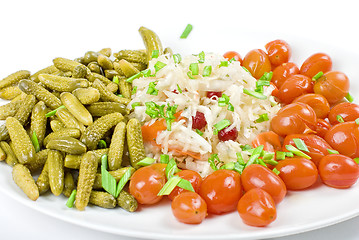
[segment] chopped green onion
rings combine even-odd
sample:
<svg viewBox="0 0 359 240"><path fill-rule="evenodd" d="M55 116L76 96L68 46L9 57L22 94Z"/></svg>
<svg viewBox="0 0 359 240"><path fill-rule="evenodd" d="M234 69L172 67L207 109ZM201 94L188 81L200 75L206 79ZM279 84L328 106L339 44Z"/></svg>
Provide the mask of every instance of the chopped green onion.
<svg viewBox="0 0 359 240"><path fill-rule="evenodd" d="M175 63L177 64L181 62L182 58L180 54L174 54L173 57Z"/></svg>
<svg viewBox="0 0 359 240"><path fill-rule="evenodd" d="M347 102L351 102L350 103L354 101L354 100L353 96L349 93L344 97L349 101Z"/></svg>
<svg viewBox="0 0 359 240"><path fill-rule="evenodd" d="M72 208L74 204L76 196L77 191L75 188L71 193L71 194L66 203L66 205L68 208Z"/></svg>
<svg viewBox="0 0 359 240"><path fill-rule="evenodd" d="M230 103L228 103L227 111L228 110L234 112L234 106Z"/></svg>
<svg viewBox="0 0 359 240"><path fill-rule="evenodd" d="M281 174L279 173L281 172L277 169L275 168L274 167L272 171L277 175Z"/></svg>
<svg viewBox="0 0 359 240"><path fill-rule="evenodd" d="M185 29L181 35L180 38L182 39L186 39L192 30L193 26L191 24L187 24L186 28Z"/></svg>
<svg viewBox="0 0 359 240"><path fill-rule="evenodd" d="M131 93L132 95L136 94L137 90L138 87L136 86L134 86Z"/></svg>
<svg viewBox="0 0 359 240"><path fill-rule="evenodd" d="M168 180L162 188L158 193L157 195L160 196L165 195L169 195L181 180L181 178L177 176L174 176L169 179Z"/></svg>
<svg viewBox="0 0 359 240"><path fill-rule="evenodd" d="M199 58L198 62L200 63L204 63L205 59L205 54L202 50L202 52L200 52L198 56L199 56Z"/></svg>
<svg viewBox="0 0 359 240"><path fill-rule="evenodd" d="M157 96L158 94L158 89L156 89L156 87L157 83L155 82L150 82L149 85L148 89L146 93L148 94Z"/></svg>
<svg viewBox="0 0 359 240"><path fill-rule="evenodd" d="M233 61L237 61L235 57L234 57L230 59L229 62L230 63L235 62Z"/></svg>
<svg viewBox="0 0 359 240"><path fill-rule="evenodd" d="M336 118L338 122L343 123L344 121L343 117L341 115L337 115Z"/></svg>
<svg viewBox="0 0 359 240"><path fill-rule="evenodd" d="M119 84L119 81L118 76L114 76L112 81L117 84Z"/></svg>
<svg viewBox="0 0 359 240"><path fill-rule="evenodd" d="M358 124L359 126L359 118L355 119L356 124Z"/></svg>
<svg viewBox="0 0 359 240"><path fill-rule="evenodd" d="M32 137L30 138L32 143L34 147L36 152L39 152L40 151L40 147L37 136L35 131L32 132L34 133L30 136Z"/></svg>
<svg viewBox="0 0 359 240"><path fill-rule="evenodd" d="M291 152L295 155L303 157L307 159L311 159L311 157L301 151L295 147L291 145L287 145L285 146L287 150Z"/></svg>
<svg viewBox="0 0 359 240"><path fill-rule="evenodd" d="M151 58L158 58L159 54L159 50L153 50L152 53Z"/></svg>
<svg viewBox="0 0 359 240"><path fill-rule="evenodd" d="M177 83L177 89L179 93L182 93L183 92L179 85Z"/></svg>
<svg viewBox="0 0 359 240"><path fill-rule="evenodd" d="M187 75L190 79L195 79L193 76L191 71L189 71L188 70Z"/></svg>
<svg viewBox="0 0 359 240"><path fill-rule="evenodd" d="M244 93L250 96L263 100L267 99L267 96L264 95L260 93L244 88L243 90L243 94Z"/></svg>
<svg viewBox="0 0 359 240"><path fill-rule="evenodd" d="M121 94L115 94L119 97L123 97L123 95Z"/></svg>
<svg viewBox="0 0 359 240"><path fill-rule="evenodd" d="M138 162L137 163L138 166L148 166L154 163L156 160L152 158L148 157L145 158Z"/></svg>
<svg viewBox="0 0 359 240"><path fill-rule="evenodd" d="M237 162L242 165L246 164L245 163L241 153L239 152L236 153L237 158Z"/></svg>
<svg viewBox="0 0 359 240"><path fill-rule="evenodd" d="M146 69L142 71L141 72L144 78L145 77L150 77L151 75L151 69Z"/></svg>
<svg viewBox="0 0 359 240"><path fill-rule="evenodd" d="M259 123L264 122L269 120L268 114L266 112L265 114L261 114L258 119L255 120L256 123Z"/></svg>
<svg viewBox="0 0 359 240"><path fill-rule="evenodd" d="M262 153L264 147L265 146L261 145L257 147L256 147L253 152L249 159L248 160L245 166L246 167L252 164L259 158Z"/></svg>
<svg viewBox="0 0 359 240"><path fill-rule="evenodd" d="M217 165L221 163L221 161L219 159L218 154L211 154L211 155L208 159L208 161L210 165L211 168L216 171L217 170L219 169Z"/></svg>
<svg viewBox="0 0 359 240"><path fill-rule="evenodd" d="M180 171L177 166L176 162L174 158L172 158L168 163L165 170L165 173L168 180L174 176L174 174Z"/></svg>
<svg viewBox="0 0 359 240"><path fill-rule="evenodd" d="M101 139L98 144L98 146L97 144L98 149L102 149L107 148L107 144L105 140Z"/></svg>
<svg viewBox="0 0 359 240"><path fill-rule="evenodd" d="M229 62L227 61L221 61L219 67L228 67L229 66Z"/></svg>
<svg viewBox="0 0 359 240"><path fill-rule="evenodd" d="M355 158L353 159L358 165L359 163L359 158Z"/></svg>
<svg viewBox="0 0 359 240"><path fill-rule="evenodd" d="M132 174L132 171L130 167L124 174L119 181L116 189L116 194L112 196L115 196L113 197L117 198L124 187L129 180Z"/></svg>
<svg viewBox="0 0 359 240"><path fill-rule="evenodd" d="M136 74L135 74L127 79L126 82L132 83L133 81L134 80L141 77L143 74L144 73L140 72Z"/></svg>
<svg viewBox="0 0 359 240"><path fill-rule="evenodd" d="M284 160L286 156L285 152L279 151L277 151L276 154L276 160Z"/></svg>
<svg viewBox="0 0 359 240"><path fill-rule="evenodd" d="M275 166L279 163L273 159L269 160L264 160L265 163L270 165Z"/></svg>
<svg viewBox="0 0 359 240"><path fill-rule="evenodd" d="M194 130L196 131L196 133L200 135L201 137L204 133L198 129Z"/></svg>
<svg viewBox="0 0 359 240"><path fill-rule="evenodd" d="M331 154L339 154L339 152L335 150L331 149L327 149L328 153Z"/></svg>
<svg viewBox="0 0 359 240"><path fill-rule="evenodd" d="M132 108L133 109L138 106L141 106L141 102L135 102L131 104Z"/></svg>
<svg viewBox="0 0 359 240"><path fill-rule="evenodd" d="M246 151L252 149L252 147L248 144L247 144L243 146L241 144L240 148L243 150L241 151Z"/></svg>
<svg viewBox="0 0 359 240"><path fill-rule="evenodd" d="M292 139L298 149L306 152L310 152L309 151L305 143L302 139L298 138L294 138Z"/></svg>
<svg viewBox="0 0 359 240"><path fill-rule="evenodd" d="M181 178L182 179L178 182L177 186L183 189L193 192L195 192L195 191L190 181L189 181L185 179Z"/></svg>
<svg viewBox="0 0 359 240"><path fill-rule="evenodd" d="M262 94L264 91L264 87L262 86L257 86L255 90L255 92L260 93Z"/></svg>
<svg viewBox="0 0 359 240"><path fill-rule="evenodd" d="M57 111L58 110L66 107L63 105L54 110L49 112L46 114L45 115L47 118L55 115Z"/></svg>
<svg viewBox="0 0 359 240"><path fill-rule="evenodd" d="M324 73L321 71L319 72L315 75L313 76L312 81L316 81L322 76L323 76Z"/></svg>
<svg viewBox="0 0 359 240"><path fill-rule="evenodd" d="M285 156L288 157L294 157L294 154L291 152L285 152Z"/></svg>
<svg viewBox="0 0 359 240"><path fill-rule="evenodd" d="M160 163L168 164L169 162L169 155L165 154L161 154L160 157Z"/></svg>
<svg viewBox="0 0 359 240"><path fill-rule="evenodd" d="M210 65L208 65L204 67L202 76L205 77L207 77L211 75L212 70L212 66Z"/></svg>
<svg viewBox="0 0 359 240"><path fill-rule="evenodd" d="M256 161L257 163L265 167L267 167L267 166L264 161L260 158L257 158Z"/></svg>
<svg viewBox="0 0 359 240"><path fill-rule="evenodd" d="M199 68L198 63L192 63L189 65L189 69L192 73L192 75L198 75L199 73Z"/></svg>
<svg viewBox="0 0 359 240"><path fill-rule="evenodd" d="M225 128L229 126L232 123L229 120L225 119L223 120L222 120L216 124L214 126L214 134L217 135L219 131L220 131Z"/></svg>
<svg viewBox="0 0 359 240"><path fill-rule="evenodd" d="M270 86L270 81L266 80L264 80L258 79L260 80L256 81L256 85L257 87L264 86Z"/></svg>
<svg viewBox="0 0 359 240"><path fill-rule="evenodd" d="M146 109L145 113L151 117L151 118L155 118L159 117L160 112L159 111L159 105L158 105L152 101L150 101L145 103Z"/></svg>
<svg viewBox="0 0 359 240"><path fill-rule="evenodd" d="M242 66L242 68L252 76L251 73L246 67Z"/></svg>
<svg viewBox="0 0 359 240"><path fill-rule="evenodd" d="M223 93L221 97L218 98L218 106L223 107L228 105L230 98L229 100L229 96Z"/></svg>
<svg viewBox="0 0 359 240"><path fill-rule="evenodd" d="M154 64L155 72L157 72L167 65L168 64L162 63L164 62L157 61L155 65Z"/></svg>
<svg viewBox="0 0 359 240"><path fill-rule="evenodd" d="M271 71L269 72L265 72L262 76L258 81L260 80L264 80L270 82L272 78L273 74L273 72ZM268 86L270 85L265 85Z"/></svg>
<svg viewBox="0 0 359 240"><path fill-rule="evenodd" d="M263 160L270 160L274 159L274 157L275 153L271 152L263 151Z"/></svg>
<svg viewBox="0 0 359 240"><path fill-rule="evenodd" d="M107 154L105 154L101 156L101 170L102 186L104 190L105 190L113 196L117 195L116 194L116 180L107 170L107 160L108 162Z"/></svg>

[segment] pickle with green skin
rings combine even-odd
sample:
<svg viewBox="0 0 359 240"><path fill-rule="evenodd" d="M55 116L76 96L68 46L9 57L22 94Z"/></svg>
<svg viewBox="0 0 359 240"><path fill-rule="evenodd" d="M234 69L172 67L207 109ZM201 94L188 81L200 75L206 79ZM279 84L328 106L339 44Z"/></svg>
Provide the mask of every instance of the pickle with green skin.
<svg viewBox="0 0 359 240"><path fill-rule="evenodd" d="M71 154L80 154L85 153L87 149L85 145L80 141L74 138L66 136L63 136L65 137L51 139L48 143L47 142L46 148L60 151Z"/></svg>
<svg viewBox="0 0 359 240"><path fill-rule="evenodd" d="M87 79L83 78L76 78L64 77L55 75L47 74L40 74L38 78L39 78L40 82L46 86L49 89L60 92L70 92L76 89L77 88L85 88L89 86L89 82Z"/></svg>
<svg viewBox="0 0 359 240"><path fill-rule="evenodd" d="M39 101L43 101L50 109L55 109L61 106L61 102L59 98L58 98L53 94L44 88L34 82L30 80L21 80L19 84L19 88L24 92L27 94L31 94L35 96Z"/></svg>
<svg viewBox="0 0 359 240"><path fill-rule="evenodd" d="M120 67L120 65L118 61L114 61L113 64L115 70L118 74L120 76L125 77L123 72L122 71Z"/></svg>
<svg viewBox="0 0 359 240"><path fill-rule="evenodd" d="M100 54L97 59L98 64L105 70L113 69L113 65L111 60L107 56Z"/></svg>
<svg viewBox="0 0 359 240"><path fill-rule="evenodd" d="M97 52L100 54L102 54L108 57L110 57L112 53L112 52L111 48L104 48L99 51Z"/></svg>
<svg viewBox="0 0 359 240"><path fill-rule="evenodd" d="M114 77L119 75L119 73L115 70L105 70L104 73L106 78L111 79L115 78Z"/></svg>
<svg viewBox="0 0 359 240"><path fill-rule="evenodd" d="M94 73L100 74L102 73L102 69L98 63L96 62L90 62L87 66L93 74Z"/></svg>
<svg viewBox="0 0 359 240"><path fill-rule="evenodd" d="M108 84L112 83L112 81L104 76L100 74L95 73L91 73L89 76L88 80L91 82L93 82L97 79L101 81L104 85L108 85Z"/></svg>
<svg viewBox="0 0 359 240"><path fill-rule="evenodd" d="M119 62L119 64L120 68L126 77L130 77L140 72L139 71L137 68L136 68L129 62L123 59L122 58Z"/></svg>
<svg viewBox="0 0 359 240"><path fill-rule="evenodd" d="M14 181L31 200L35 201L38 199L39 195L39 191L36 184L35 185L35 181L31 175L30 171L23 165L21 164L16 164L13 168L12 172L12 176Z"/></svg>
<svg viewBox="0 0 359 240"><path fill-rule="evenodd" d="M152 59L152 54L153 50L158 50L160 55L163 53L162 43L156 33L151 30L147 28L142 26L141 28L140 26L139 32L143 40L144 44L146 48L147 62Z"/></svg>
<svg viewBox="0 0 359 240"><path fill-rule="evenodd" d="M89 199L89 203L104 208L111 209L116 207L117 202L115 198L110 194L106 192L95 191L91 191L90 197Z"/></svg>
<svg viewBox="0 0 359 240"><path fill-rule="evenodd" d="M109 148L108 159L108 165L110 170L116 170L120 168L121 167L123 151L124 149L126 130L126 124L123 122L119 122L116 126L113 133L110 146Z"/></svg>
<svg viewBox="0 0 359 240"><path fill-rule="evenodd" d="M3 141L1 141L0 144L0 146L5 153L6 155L5 161L8 165L12 167L16 165L18 162L17 158L16 158L15 154L10 146L7 142Z"/></svg>
<svg viewBox="0 0 359 240"><path fill-rule="evenodd" d="M86 105L98 102L100 98L100 93L97 88L89 87L87 88L79 88L75 89L72 93L82 104Z"/></svg>
<svg viewBox="0 0 359 240"><path fill-rule="evenodd" d="M54 132L51 133L46 136L43 142L43 145L46 146L50 140L65 137L80 138L81 134L81 132L79 129L75 128L64 128L58 131Z"/></svg>
<svg viewBox="0 0 359 240"><path fill-rule="evenodd" d="M94 123L88 127L84 133L82 135L80 139L88 148L89 150L93 150L96 149L98 143L103 137L106 133L108 131L114 126L124 119L123 115L120 113L113 113L104 116L94 121Z"/></svg>
<svg viewBox="0 0 359 240"><path fill-rule="evenodd" d="M171 48L167 47L164 49L164 54L169 54L171 57L173 54L173 52Z"/></svg>
<svg viewBox="0 0 359 240"><path fill-rule="evenodd" d="M64 124L61 121L54 119L50 121L50 126L53 132L56 132L62 129L66 128Z"/></svg>
<svg viewBox="0 0 359 240"><path fill-rule="evenodd" d="M145 51L137 50L122 50L117 53L114 53L114 57L120 60L123 59L127 60L129 62L134 62L146 64L148 63L146 53Z"/></svg>
<svg viewBox="0 0 359 240"><path fill-rule="evenodd" d="M118 206L119 206L125 210L129 212L133 212L137 210L138 206L138 203L134 196L131 195L131 194L124 190L121 190L121 191L118 197L117 198L117 202Z"/></svg>
<svg viewBox="0 0 359 240"><path fill-rule="evenodd" d="M73 60L68 59L59 57L60 58L57 58L53 59L53 62L56 68L64 72L71 72L72 75L72 73L77 66L81 65L85 66L84 65L80 63ZM87 74L91 73L90 72L89 68L88 70L87 68Z"/></svg>
<svg viewBox="0 0 359 240"><path fill-rule="evenodd" d="M40 148L41 148L46 133L47 119L46 115L47 111L46 104L45 106L44 102L41 101L36 104L32 110L30 128L30 134L32 134L35 132L37 137Z"/></svg>
<svg viewBox="0 0 359 240"><path fill-rule="evenodd" d="M45 149L40 151L35 154L35 157L34 161L30 162L31 163L23 164L31 171L29 172L33 173L41 169L45 165L48 155L49 149Z"/></svg>
<svg viewBox="0 0 359 240"><path fill-rule="evenodd" d="M132 175L135 171L136 170L132 167L124 167L113 171L109 171L110 174L115 178L116 182L118 182L126 172L130 169ZM94 182L93 189L102 189L102 177L101 173L96 173L96 177Z"/></svg>
<svg viewBox="0 0 359 240"><path fill-rule="evenodd" d="M4 161L5 160L7 156L3 149L0 147L0 161Z"/></svg>
<svg viewBox="0 0 359 240"><path fill-rule="evenodd" d="M44 194L46 192L50 189L49 177L48 166L48 162L46 161L44 166L39 176L36 181L36 184L38 188L40 194Z"/></svg>
<svg viewBox="0 0 359 240"><path fill-rule="evenodd" d="M16 86L10 86L3 88L0 93L0 98L7 100L11 100L13 99L22 93L22 91Z"/></svg>
<svg viewBox="0 0 359 240"><path fill-rule="evenodd" d="M147 64L132 62L129 62L138 70L141 71L147 69L148 64L147 66Z"/></svg>
<svg viewBox="0 0 359 240"><path fill-rule="evenodd" d="M140 167L136 164L146 157L143 141L140 121L134 118L133 118L128 121L127 126L127 134L126 132L128 151L129 153L131 166L132 166L136 169Z"/></svg>
<svg viewBox="0 0 359 240"><path fill-rule="evenodd" d="M6 120L6 127L8 130L10 137L11 140L14 145L14 152L19 162L23 164L32 162L34 160L36 151L26 131L23 127L22 125L16 118L12 117L8 117Z"/></svg>
<svg viewBox="0 0 359 240"><path fill-rule="evenodd" d="M60 98L63 104L76 119L80 122L85 125L90 125L93 123L93 119L91 114L89 112L76 97L72 94L68 92L63 92L60 96Z"/></svg>
<svg viewBox="0 0 359 240"><path fill-rule="evenodd" d="M85 68L87 67L83 65L79 65L75 67L72 73L72 77L75 78L85 78L87 76L88 72L87 68Z"/></svg>
<svg viewBox="0 0 359 240"><path fill-rule="evenodd" d="M128 114L128 109L127 111L126 105L120 103L114 102L97 102L87 106L87 110L91 113L92 116L103 116L112 113L118 112L124 115L127 114Z"/></svg>
<svg viewBox="0 0 359 240"><path fill-rule="evenodd" d="M60 108L62 109L58 109L55 114L64 125L68 128L75 128L79 129L82 133L86 130L85 126L80 122L65 108Z"/></svg>
<svg viewBox="0 0 359 240"><path fill-rule="evenodd" d="M132 88L132 84L128 82L127 82L125 78L120 78L119 81L119 88L121 93L124 97L129 99L131 98Z"/></svg>
<svg viewBox="0 0 359 240"><path fill-rule="evenodd" d="M20 107L21 103L20 101L13 101L15 102L10 102L4 105L0 106L0 120L6 120L6 118L11 116L11 117L15 115L17 111Z"/></svg>
<svg viewBox="0 0 359 240"><path fill-rule="evenodd" d="M81 211L85 210L85 208L88 204L90 197L95 178L98 166L98 164L95 154L90 151L89 151L82 157L80 167L77 188L77 192L75 204L77 209Z"/></svg>
<svg viewBox="0 0 359 240"><path fill-rule="evenodd" d="M65 172L64 182L64 186L63 193L66 197L70 197L70 196L72 192L75 188L75 184L73 176L70 170Z"/></svg>
<svg viewBox="0 0 359 240"><path fill-rule="evenodd" d="M85 53L83 60L85 64L89 64L91 62L97 62L97 60L99 53L93 51L89 51Z"/></svg>
<svg viewBox="0 0 359 240"><path fill-rule="evenodd" d="M106 87L107 90L112 93L116 93L118 89L118 84L117 84L113 82L109 83Z"/></svg>
<svg viewBox="0 0 359 240"><path fill-rule="evenodd" d="M29 78L30 76L30 72L26 70L21 70L14 73L13 73L1 80L0 81L0 90L4 88L18 83L20 80Z"/></svg>
<svg viewBox="0 0 359 240"><path fill-rule="evenodd" d="M12 98L11 102L15 102L20 101L21 102L26 98L27 94L23 92L17 96L13 99Z"/></svg>
<svg viewBox="0 0 359 240"><path fill-rule="evenodd" d="M79 169L82 157L83 157L83 154L81 155L66 154L64 162L65 167L72 169ZM98 164L101 164L101 156L105 154L108 154L109 149L107 148L103 148L105 149L99 149L91 151L95 156L98 162Z"/></svg>
<svg viewBox="0 0 359 240"><path fill-rule="evenodd" d="M56 150L50 150L48 154L47 162L48 166L48 171L49 183L51 191L55 196L59 196L63 191L64 185L64 163L63 156L61 152Z"/></svg>
<svg viewBox="0 0 359 240"><path fill-rule="evenodd" d="M41 81L38 78L39 75L42 74L56 74L60 71L53 65L50 66L40 70L37 72L30 76L30 80L34 81L34 82L38 83Z"/></svg>
<svg viewBox="0 0 359 240"><path fill-rule="evenodd" d="M121 103L126 105L129 104L130 100L130 99L125 98L121 97L118 96L109 91L106 87L101 81L96 79L93 84L93 88L94 87L99 90L101 98L101 100L107 102L105 101L116 102Z"/></svg>

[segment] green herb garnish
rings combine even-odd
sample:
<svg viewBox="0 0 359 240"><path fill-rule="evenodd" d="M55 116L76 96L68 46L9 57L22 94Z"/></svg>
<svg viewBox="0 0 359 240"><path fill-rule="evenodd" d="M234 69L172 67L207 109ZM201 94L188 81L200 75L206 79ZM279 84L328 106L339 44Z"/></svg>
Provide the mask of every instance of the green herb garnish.
<svg viewBox="0 0 359 240"><path fill-rule="evenodd" d="M181 35L180 38L182 39L186 39L190 33L192 31L193 27L191 24L187 24L186 28L185 29Z"/></svg>

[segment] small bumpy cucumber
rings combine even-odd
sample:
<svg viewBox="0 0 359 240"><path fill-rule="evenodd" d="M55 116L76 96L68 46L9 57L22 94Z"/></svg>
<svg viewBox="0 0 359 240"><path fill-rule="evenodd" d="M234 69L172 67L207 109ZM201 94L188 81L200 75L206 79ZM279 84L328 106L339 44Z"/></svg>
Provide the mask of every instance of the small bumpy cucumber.
<svg viewBox="0 0 359 240"><path fill-rule="evenodd" d="M117 198L117 202L120 207L129 212L133 212L137 210L138 204L138 203L134 196L131 195L131 194L124 190L122 190Z"/></svg>
<svg viewBox="0 0 359 240"><path fill-rule="evenodd" d="M128 121L127 126L127 143L130 159L131 164L135 169L139 168L140 167L136 164L140 161L143 160L146 156L142 137L141 126L140 122L137 119L133 118Z"/></svg>
<svg viewBox="0 0 359 240"><path fill-rule="evenodd" d="M124 115L129 113L128 112L126 106L126 105L120 103L114 102L97 102L87 106L87 110L91 113L92 116L102 116L113 113L118 112Z"/></svg>
<svg viewBox="0 0 359 240"><path fill-rule="evenodd" d="M39 191L36 184L35 185L35 181L31 175L30 171L23 165L21 164L16 164L13 168L12 174L14 182L19 186L22 190L31 200L35 201L38 199L39 195Z"/></svg>
<svg viewBox="0 0 359 240"><path fill-rule="evenodd" d="M110 194L106 192L95 191L91 191L91 194L89 200L90 203L100 207L109 209L117 207L116 206L116 199Z"/></svg>
<svg viewBox="0 0 359 240"><path fill-rule="evenodd" d="M0 81L0 90L4 88L15 84L19 82L20 80L29 78L30 76L30 72L26 70L21 70L16 72L12 74L11 74Z"/></svg>
<svg viewBox="0 0 359 240"><path fill-rule="evenodd" d="M65 136L66 137L56 138L51 140L47 143L46 148L50 149L57 150L67 153L72 154L80 154L85 153L87 149L85 145L80 141L76 139L71 137Z"/></svg>
<svg viewBox="0 0 359 240"><path fill-rule="evenodd" d="M51 191L55 196L59 196L62 192L64 187L64 163L63 156L61 152L56 150L50 150L48 156L47 160L48 168L49 183Z"/></svg>
<svg viewBox="0 0 359 240"><path fill-rule="evenodd" d="M100 98L100 92L95 88L90 87L88 88L78 88L72 92L73 95L78 98L78 99L82 104L86 105L96 103Z"/></svg>
<svg viewBox="0 0 359 240"><path fill-rule="evenodd" d="M76 97L72 94L68 92L63 92L60 96L60 98L63 104L76 119L80 122L85 125L90 125L94 122L92 116L89 112Z"/></svg>
<svg viewBox="0 0 359 240"><path fill-rule="evenodd" d="M45 85L49 89L61 92L70 92L76 89L77 88L85 88L89 86L89 82L87 79L77 78L73 78L60 76L49 74L40 74L38 78L39 78L40 82Z"/></svg>
<svg viewBox="0 0 359 240"><path fill-rule="evenodd" d="M111 139L111 143L109 148L108 161L109 169L112 170L116 170L120 168L121 167L123 151L124 151L125 138L126 134L126 124L123 122L121 122L116 125L114 132Z"/></svg>
<svg viewBox="0 0 359 240"><path fill-rule="evenodd" d="M45 103L41 101L36 104L32 110L30 128L30 134L32 134L35 132L39 143L40 149L41 147L46 133L47 119L46 115L47 111L46 105L44 104Z"/></svg>

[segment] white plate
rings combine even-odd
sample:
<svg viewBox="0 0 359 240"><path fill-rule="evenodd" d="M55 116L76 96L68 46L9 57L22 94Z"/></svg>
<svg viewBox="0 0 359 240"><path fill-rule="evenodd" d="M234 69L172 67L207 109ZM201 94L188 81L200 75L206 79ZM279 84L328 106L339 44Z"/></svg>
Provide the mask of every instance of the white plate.
<svg viewBox="0 0 359 240"><path fill-rule="evenodd" d="M66 198L62 196L56 197L50 194L41 197L35 202L30 201L13 182L11 178L11 168L0 162L0 190L7 195L31 208L35 209L43 213L68 222L101 231L140 238L171 239L252 239L276 237L298 233L334 224L359 215L359 207L357 203L359 196L359 183L347 190L334 189L318 184L310 190L294 192L290 192L283 202L278 205L278 219L269 226L264 228L255 228L244 225L236 212L229 214L209 217L201 225L187 225L177 222L172 215L169 201L165 200L155 206L147 207L141 207L137 213L127 213L121 209L111 210L102 209L97 207L88 207L84 213L65 207ZM351 93L358 93L358 83L352 80L359 78L356 68L357 55L347 51L322 44L318 42L293 36L289 36L267 33L243 32L239 34L227 27L214 30L216 34L204 27L193 31L187 40L178 40L178 31L168 31L164 28L155 30L160 36L165 46L171 46L175 52L186 53L198 53L202 51L223 52L229 50L236 50L244 55L248 50L255 48L262 48L266 42L278 38L282 38L289 42L293 49L293 61L300 65L304 59L313 53L320 51L328 53L334 60L334 69L340 70L346 73L352 81ZM133 36L129 36L117 45L127 48L141 48L139 37L133 30ZM84 51L66 46L66 50L60 56L72 58L81 55ZM27 65L30 70L35 71L45 66L44 59L38 61L43 64L37 64L36 59ZM96 49L101 47L87 47L92 43L97 46L95 41L86 42L86 49ZM16 65L7 62L8 69L16 69ZM47 53L39 53L39 57L44 58ZM49 53L45 60L53 58ZM59 45L58 53L63 49ZM72 55L65 54L72 51ZM3 72L1 78L6 76Z"/></svg>

